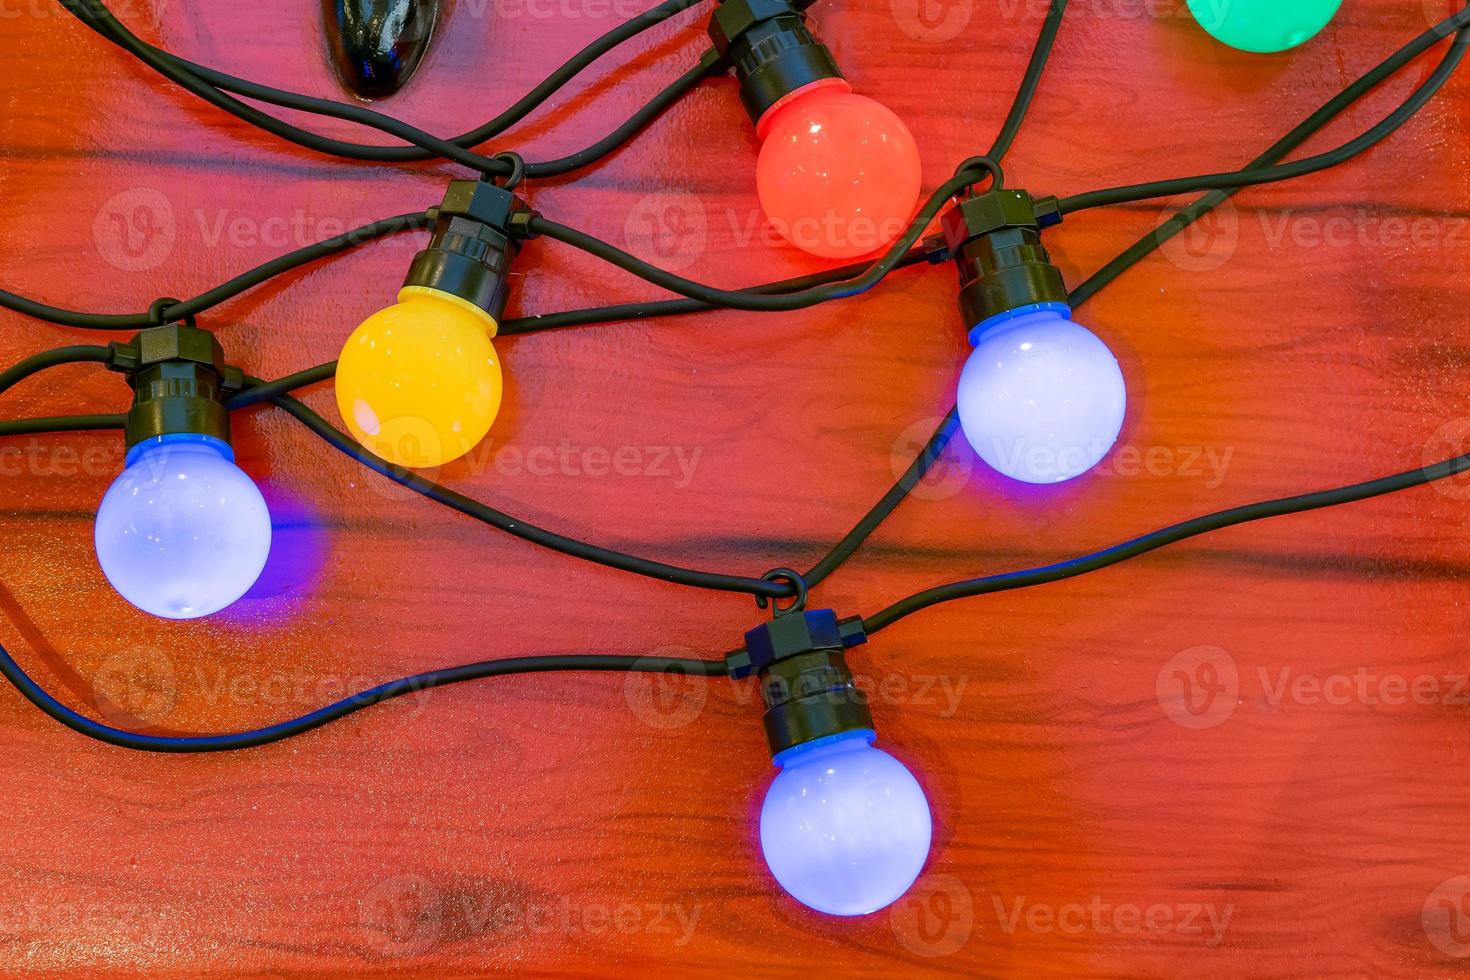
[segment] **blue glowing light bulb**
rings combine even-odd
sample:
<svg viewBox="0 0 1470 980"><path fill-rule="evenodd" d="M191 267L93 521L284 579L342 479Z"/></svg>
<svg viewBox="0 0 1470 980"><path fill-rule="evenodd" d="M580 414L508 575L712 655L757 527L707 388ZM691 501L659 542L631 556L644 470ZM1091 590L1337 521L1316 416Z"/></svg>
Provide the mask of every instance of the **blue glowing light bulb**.
<svg viewBox="0 0 1470 980"><path fill-rule="evenodd" d="M876 735L870 730L848 732L792 747L776 756L775 763L781 769L766 793L760 817L761 846L766 862L781 887L803 904L827 914L848 916L868 914L893 903L908 890L924 866L931 842L932 820L926 798L916 779L898 760L871 745Z"/></svg>
<svg viewBox="0 0 1470 980"><path fill-rule="evenodd" d="M217 612L239 599L254 584L265 566L271 543L271 521L264 499L252 480L234 464L234 453L226 441L204 435L176 434L151 438L128 449L125 468L106 493L98 510L94 541L100 566L111 585L131 604L158 617L189 620Z"/></svg>
<svg viewBox="0 0 1470 980"><path fill-rule="evenodd" d="M1008 477L1034 484L1056 484L1079 476L1101 461L1120 435L1126 407L1126 385L1116 358L1097 336L1072 320L1070 308L1063 303L1044 303L992 317L970 332L975 347L960 377L957 397L958 413L964 433L974 450L988 464Z"/></svg>

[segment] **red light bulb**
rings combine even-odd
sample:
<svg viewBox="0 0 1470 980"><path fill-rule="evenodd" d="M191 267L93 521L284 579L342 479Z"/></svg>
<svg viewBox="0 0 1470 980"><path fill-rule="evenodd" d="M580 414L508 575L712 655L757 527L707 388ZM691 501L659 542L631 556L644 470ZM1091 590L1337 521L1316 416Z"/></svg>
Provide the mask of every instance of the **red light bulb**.
<svg viewBox="0 0 1470 980"><path fill-rule="evenodd" d="M767 218L782 236L803 250L825 258L850 258L870 254L887 246L900 235L915 212L921 187L921 166L917 147L907 127L892 111L870 99L852 93L847 83L838 77L807 84L771 107L761 118L756 129L763 142L757 166L757 191Z"/></svg>

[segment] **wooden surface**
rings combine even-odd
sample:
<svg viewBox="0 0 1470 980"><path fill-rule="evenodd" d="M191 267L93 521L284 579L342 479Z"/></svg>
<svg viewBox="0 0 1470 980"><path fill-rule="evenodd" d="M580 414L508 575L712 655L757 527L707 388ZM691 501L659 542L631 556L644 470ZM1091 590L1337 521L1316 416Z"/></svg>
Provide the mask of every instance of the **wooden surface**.
<svg viewBox="0 0 1470 980"><path fill-rule="evenodd" d="M218 757L142 756L84 741L0 690L0 972L31 976L617 974L790 975L820 967L861 975L965 973L1000 976L1458 976L1470 966L1466 618L1468 482L1210 536L1076 582L947 606L897 625L856 656L886 745L921 775L937 819L933 857L913 894L892 911L846 922L812 914L782 895L762 867L753 820L770 773L749 685L560 674L489 681L386 706L277 747ZM1467 422L1470 82L1462 75L1398 135L1349 167L1242 196L1233 211L1119 280L1080 314L1118 351L1131 387L1124 447L1094 475L1053 491L1004 485L957 443L932 481L815 598L849 616L940 581L1055 560L1208 510L1398 471L1463 450ZM123 455L117 435L35 437L0 446L0 641L61 698L120 722L194 733L255 727L402 673L484 658L561 651L717 654L759 619L751 601L650 582L546 553L446 512L351 465L272 409L236 419L240 461L263 485L278 522L272 564L251 597L209 622L167 624L131 609L106 586L90 549L94 510ZM657 558L746 573L814 561L885 489L950 402L965 348L949 269L907 271L860 300L779 316L732 313L582 329L501 341L510 389L491 446L440 474L448 484L548 527ZM200 290L279 253L367 220L431 205L456 167L366 167L319 157L263 137L167 85L43 0L9 4L0 38L0 284L58 305L120 313ZM1322 37L1288 57L1243 56L1211 43L1179 8L1111 0L1075 4L1009 169L1012 185L1055 194L1240 166L1351 80L1454 7L1440 0L1351 0ZM755 237L754 138L727 79L705 85L619 155L586 174L529 188L539 209L696 277L740 286L818 267ZM1024 66L1044 4L874 2L821 4L819 28L855 82L912 125L932 187L993 137ZM631 10L625 5L458 2L417 79L384 108L441 134L476 125ZM332 358L354 324L388 301L419 238L406 235L279 280L207 316L236 363L269 378ZM203 64L335 97L312 4L130 3L116 10L145 36ZM638 39L497 145L544 159L596 139L697 58L703 34L689 17ZM534 243L520 262L513 315L651 296L656 292L552 243ZM1048 238L1074 285L1161 219L1154 205L1080 214ZM121 409L125 386L95 367L75 366L6 394L0 417ZM1337 143L1372 124L1429 72L1417 62L1313 145ZM0 315L4 362L92 335ZM335 419L325 386L308 399Z"/></svg>

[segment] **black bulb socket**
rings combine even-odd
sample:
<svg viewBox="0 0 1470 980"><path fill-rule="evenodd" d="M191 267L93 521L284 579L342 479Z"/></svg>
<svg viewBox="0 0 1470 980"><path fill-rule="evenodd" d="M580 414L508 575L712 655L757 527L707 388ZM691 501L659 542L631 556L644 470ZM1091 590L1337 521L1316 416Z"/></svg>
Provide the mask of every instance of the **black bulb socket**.
<svg viewBox="0 0 1470 980"><path fill-rule="evenodd" d="M111 344L110 368L124 374L134 390L134 401L126 416L124 435L127 448L156 437L184 433L208 436L230 442L230 421L225 399L244 388L244 378L240 369L226 364L221 346L213 333L182 322L144 329L128 342Z"/></svg>
<svg viewBox="0 0 1470 980"><path fill-rule="evenodd" d="M1041 232L1063 220L1056 197L1035 199L1026 191L999 189L961 199L941 216L942 242L938 247L938 257L955 259L960 278L960 308L970 330L1001 314L1028 306L1053 303L1071 304L1060 269L1053 263L1041 239Z"/></svg>
<svg viewBox="0 0 1470 980"><path fill-rule="evenodd" d="M708 31L719 59L730 67L739 83L741 100L753 123L758 123L770 108L796 90L825 79L841 79L843 75L829 49L817 39L808 27L804 11L816 0L722 0L711 18Z"/></svg>
<svg viewBox="0 0 1470 980"><path fill-rule="evenodd" d="M483 180L452 180L440 205L434 210L434 226L428 245L414 256L404 286L423 287L454 295L485 311L498 323L502 317L508 297L508 273L522 241L530 237L529 223L535 212L512 192Z"/></svg>
<svg viewBox="0 0 1470 980"><path fill-rule="evenodd" d="M798 745L850 731L874 729L866 694L858 689L845 660L845 649L867 641L859 618L839 621L830 609L786 613L746 634L746 648L726 660L731 677L759 676L764 706L763 725L772 756Z"/></svg>

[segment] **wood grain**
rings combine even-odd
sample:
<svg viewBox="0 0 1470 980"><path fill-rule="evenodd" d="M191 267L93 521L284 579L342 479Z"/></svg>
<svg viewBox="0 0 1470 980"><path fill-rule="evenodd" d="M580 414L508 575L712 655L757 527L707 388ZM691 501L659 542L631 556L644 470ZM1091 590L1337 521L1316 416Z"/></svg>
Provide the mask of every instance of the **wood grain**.
<svg viewBox="0 0 1470 980"><path fill-rule="evenodd" d="M1433 977L1466 973L1467 927L1465 612L1467 482L1219 534L1068 584L947 606L897 625L856 656L886 744L920 773L935 808L937 844L916 892L891 912L845 922L813 915L780 894L760 864L753 819L768 777L753 690L743 684L574 675L498 679L383 707L287 744L225 757L158 758L87 743L0 690L5 803L0 813L0 973L25 976L792 975L820 966L851 975ZM1470 321L1470 83L1462 76L1389 142L1342 169L1242 195L1231 212L1125 276L1082 311L1122 358L1133 398L1121 453L1075 485L1040 492L1002 485L963 446L817 597L847 616L947 579L1057 560L1199 512L1385 474L1463 451ZM254 727L392 676L473 659L560 651L718 653L758 620L750 601L645 581L551 555L442 511L329 453L279 412L259 408L237 420L238 451L277 514L277 548L263 583L231 613L203 623L166 624L130 609L105 585L91 552L91 517L123 454L115 435L37 437L0 446L0 641L60 697L105 717L187 732ZM440 474L451 485L550 528L668 560L752 574L813 561L881 494L949 403L965 349L949 269L909 270L862 299L779 316L726 313L504 340L510 397L488 449ZM164 83L42 0L14 0L0 32L0 285L57 304L113 313L188 294L345 226L433 204L453 166L369 167L321 158L254 132ZM1007 165L1014 185L1055 194L1240 165L1453 5L1435 0L1351 0L1321 38L1287 57L1251 57L1216 46L1175 6L1074 1L1033 113ZM543 211L708 281L744 285L817 268L812 259L752 240L754 139L728 80L707 83L625 150L587 174L530 187ZM996 132L1038 29L1045 4L959 0L924 9L899 1L821 5L818 25L856 84L910 121L933 187ZM384 108L438 133L459 132L489 116L630 10L613 3L458 2L417 78ZM405 235L282 279L208 315L235 361L266 378L332 358L349 329L388 300L418 239ZM144 36L195 60L263 81L337 97L312 4L267 0L251 4L134 2L115 9ZM595 140L696 59L703 34L690 17L638 39L496 145L545 159ZM648 297L655 291L549 242L523 255L513 315ZM1078 215L1050 237L1073 284L1155 225L1166 211L1152 204ZM78 365L7 393L0 416L119 410L120 380ZM1430 71L1428 59L1406 70L1312 144L1324 148L1370 126ZM87 335L3 314L4 363ZM1239 692L1181 710L1179 683L1234 676ZM588 449L637 457L628 475L587 475ZM335 418L326 389L308 399Z"/></svg>

